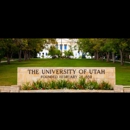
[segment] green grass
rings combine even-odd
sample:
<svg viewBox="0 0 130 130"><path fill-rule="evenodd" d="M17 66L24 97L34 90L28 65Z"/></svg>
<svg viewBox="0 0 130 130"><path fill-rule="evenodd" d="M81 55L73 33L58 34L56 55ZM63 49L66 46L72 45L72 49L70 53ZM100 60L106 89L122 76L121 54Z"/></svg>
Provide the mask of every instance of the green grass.
<svg viewBox="0 0 130 130"><path fill-rule="evenodd" d="M12 61L10 65L9 65L6 63L0 63L0 86L12 85L16 85L17 83L17 67L115 67L116 69L116 84L119 85L125 85L129 86L130 84L130 64L126 63L125 64L124 66L121 66L119 62L114 63L110 62L103 61L99 60L85 59L41 59L35 58L37 59L32 59L29 61L24 61L20 62L16 61Z"/></svg>

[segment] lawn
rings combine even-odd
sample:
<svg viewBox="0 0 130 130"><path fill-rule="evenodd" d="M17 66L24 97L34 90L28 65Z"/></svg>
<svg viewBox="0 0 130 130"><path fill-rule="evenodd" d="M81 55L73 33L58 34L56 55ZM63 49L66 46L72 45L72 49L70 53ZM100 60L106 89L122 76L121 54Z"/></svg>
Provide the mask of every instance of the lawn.
<svg viewBox="0 0 130 130"><path fill-rule="evenodd" d="M29 61L24 61L20 62L16 61L12 61L10 65L4 62L5 63L0 63L0 86L12 85L16 85L17 83L17 67L115 67L116 69L116 84L119 85L130 85L130 64L126 63L125 64L124 66L121 66L119 62L114 63L110 62L103 61L101 60L97 60L99 61L92 59L41 59L35 58L37 59L32 59Z"/></svg>

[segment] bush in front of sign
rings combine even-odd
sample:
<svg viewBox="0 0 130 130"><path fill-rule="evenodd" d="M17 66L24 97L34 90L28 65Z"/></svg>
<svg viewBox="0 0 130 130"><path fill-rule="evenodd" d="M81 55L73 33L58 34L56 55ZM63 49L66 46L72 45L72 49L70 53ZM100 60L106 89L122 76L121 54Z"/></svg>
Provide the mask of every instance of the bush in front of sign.
<svg viewBox="0 0 130 130"><path fill-rule="evenodd" d="M56 89L57 87L57 85L55 81L53 80L49 82L48 81L48 86L51 86L48 88L52 89Z"/></svg>
<svg viewBox="0 0 130 130"><path fill-rule="evenodd" d="M82 77L80 77L78 83L80 87L81 88L86 89L87 88L86 79Z"/></svg>
<svg viewBox="0 0 130 130"><path fill-rule="evenodd" d="M54 80L46 82L44 81L39 81L39 80L35 82L32 83L32 84L28 82L24 84L23 85L21 88L23 90L36 90L40 89L42 90L49 89L47 90L52 89L66 89L64 88L69 89L78 89L82 90L81 89L83 90L92 89L90 90L94 89L99 90L97 89L102 90L113 90L113 87L108 83L104 81L100 82L102 83L96 83L98 82L94 80L90 81L87 81L86 83L86 79L81 77L79 80L79 81L72 82L68 80L56 80L56 81Z"/></svg>
<svg viewBox="0 0 130 130"><path fill-rule="evenodd" d="M90 79L87 83L87 89L99 89L100 84L96 83L98 82L94 80L91 81Z"/></svg>
<svg viewBox="0 0 130 130"><path fill-rule="evenodd" d="M99 89L102 89L107 90L112 89L111 85L108 83L104 81L102 81L99 85Z"/></svg>
<svg viewBox="0 0 130 130"><path fill-rule="evenodd" d="M64 80L57 80L56 84L58 89L68 88L67 87L68 81Z"/></svg>

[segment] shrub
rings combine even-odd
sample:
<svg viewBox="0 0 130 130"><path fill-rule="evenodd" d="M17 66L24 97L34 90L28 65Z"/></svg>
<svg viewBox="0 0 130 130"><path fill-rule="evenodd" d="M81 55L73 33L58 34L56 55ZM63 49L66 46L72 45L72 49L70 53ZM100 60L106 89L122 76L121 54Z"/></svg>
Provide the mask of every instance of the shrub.
<svg viewBox="0 0 130 130"><path fill-rule="evenodd" d="M21 88L21 89L26 90L30 90L45 89L61 89L65 88L70 89L96 89L107 90L111 90L113 89L111 85L108 83L104 81L100 82L102 83L96 83L98 82L94 80L90 81L90 80L86 82L86 79L82 77L80 77L78 81L72 82L68 80L52 80L47 82L38 80L38 81L32 83L32 84L28 82L24 84L23 85Z"/></svg>
<svg viewBox="0 0 130 130"><path fill-rule="evenodd" d="M30 90L30 86L31 88L30 84L31 86L30 82L27 82L24 84L23 85L21 88L21 89L26 90Z"/></svg>
<svg viewBox="0 0 130 130"><path fill-rule="evenodd" d="M56 82L52 80L53 81L50 81L48 86L50 86L50 89L56 89L57 87L57 86Z"/></svg>
<svg viewBox="0 0 130 130"><path fill-rule="evenodd" d="M58 89L68 88L67 87L68 82L65 80L57 80L57 84L56 82Z"/></svg>
<svg viewBox="0 0 130 130"><path fill-rule="evenodd" d="M98 89L99 87L99 83L98 85L97 81L93 80L92 81L88 81L87 84L87 89Z"/></svg>
<svg viewBox="0 0 130 130"><path fill-rule="evenodd" d="M102 81L99 85L99 89L110 90L112 90L113 89L111 85L108 83L104 81Z"/></svg>
<svg viewBox="0 0 130 130"><path fill-rule="evenodd" d="M86 79L82 77L80 77L78 83L78 88L81 89L86 89L87 88Z"/></svg>

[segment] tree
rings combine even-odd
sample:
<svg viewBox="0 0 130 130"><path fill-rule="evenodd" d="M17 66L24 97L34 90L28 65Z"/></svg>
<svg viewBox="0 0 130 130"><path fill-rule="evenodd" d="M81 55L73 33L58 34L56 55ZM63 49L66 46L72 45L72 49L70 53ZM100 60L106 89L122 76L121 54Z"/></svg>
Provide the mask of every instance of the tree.
<svg viewBox="0 0 130 130"><path fill-rule="evenodd" d="M54 46L50 46L48 55L51 55L53 58L57 53L57 48Z"/></svg>
<svg viewBox="0 0 130 130"><path fill-rule="evenodd" d="M118 39L116 38L112 38L107 40L110 40L110 44L109 48L111 48L112 56L113 63L115 63L115 54L118 53L119 49L118 48Z"/></svg>
<svg viewBox="0 0 130 130"><path fill-rule="evenodd" d="M56 48L56 53L55 53L58 57L58 58L62 57L62 52Z"/></svg>
<svg viewBox="0 0 130 130"><path fill-rule="evenodd" d="M14 38L14 40L13 38L14 42L16 45L19 58L19 63L21 60L22 51L25 45L26 45L25 40L26 39L20 38Z"/></svg>
<svg viewBox="0 0 130 130"><path fill-rule="evenodd" d="M29 38L27 39L23 39L24 47L22 48L24 55L24 60L29 60L32 56L33 55L40 51L44 48L44 44L46 43L46 39L42 38Z"/></svg>
<svg viewBox="0 0 130 130"><path fill-rule="evenodd" d="M129 39L125 38L119 38L121 39L117 39L118 46L120 55L121 66L122 65L123 67L124 63L124 56L125 52L127 49L129 44L128 43Z"/></svg>
<svg viewBox="0 0 130 130"><path fill-rule="evenodd" d="M53 44L57 44L56 38L47 38L46 43L48 44L52 43Z"/></svg>
<svg viewBox="0 0 130 130"><path fill-rule="evenodd" d="M126 55L129 55L130 55L130 38L83 38L85 39L81 38L83 39L78 39L78 43L79 49L83 51L84 52L90 52L90 54L94 53L95 57L95 59L99 59L97 58L101 55L103 56L105 53L107 58L106 61L108 62L110 58L110 54L112 53L113 64L115 61L115 54L119 54L120 56L121 65L124 65L124 59ZM130 58L128 56L126 57Z"/></svg>
<svg viewBox="0 0 130 130"><path fill-rule="evenodd" d="M95 59L97 59L98 61L99 56L99 52L101 52L101 46L103 43L103 39L99 38L82 38L77 40L79 41L77 42L79 47L79 50L81 50L85 53L89 52L92 56L93 53L95 55Z"/></svg>
<svg viewBox="0 0 130 130"><path fill-rule="evenodd" d="M7 63L10 64L10 60L14 51L15 49L16 51L16 45L14 43L13 38L1 38L0 40L0 44L2 47L3 51L4 51L7 58Z"/></svg>
<svg viewBox="0 0 130 130"><path fill-rule="evenodd" d="M1 62L1 61L5 54L4 49L3 51L2 47L0 47L0 64Z"/></svg>
<svg viewBox="0 0 130 130"><path fill-rule="evenodd" d="M77 42L78 46L78 50L80 51L80 49L83 53L87 53L87 52L91 53L92 52L91 48L92 50L90 43L90 39L88 38L80 38L80 40L79 38Z"/></svg>
<svg viewBox="0 0 130 130"><path fill-rule="evenodd" d="M68 58L71 56L73 56L73 52L70 48L68 51L64 51L65 56Z"/></svg>
<svg viewBox="0 0 130 130"><path fill-rule="evenodd" d="M112 53L112 48L113 48L112 44L113 42L112 41L114 40L107 38L103 38L105 39L101 39L103 40L103 44L101 46L101 51L106 54L106 62L109 62L110 60L110 53Z"/></svg>

